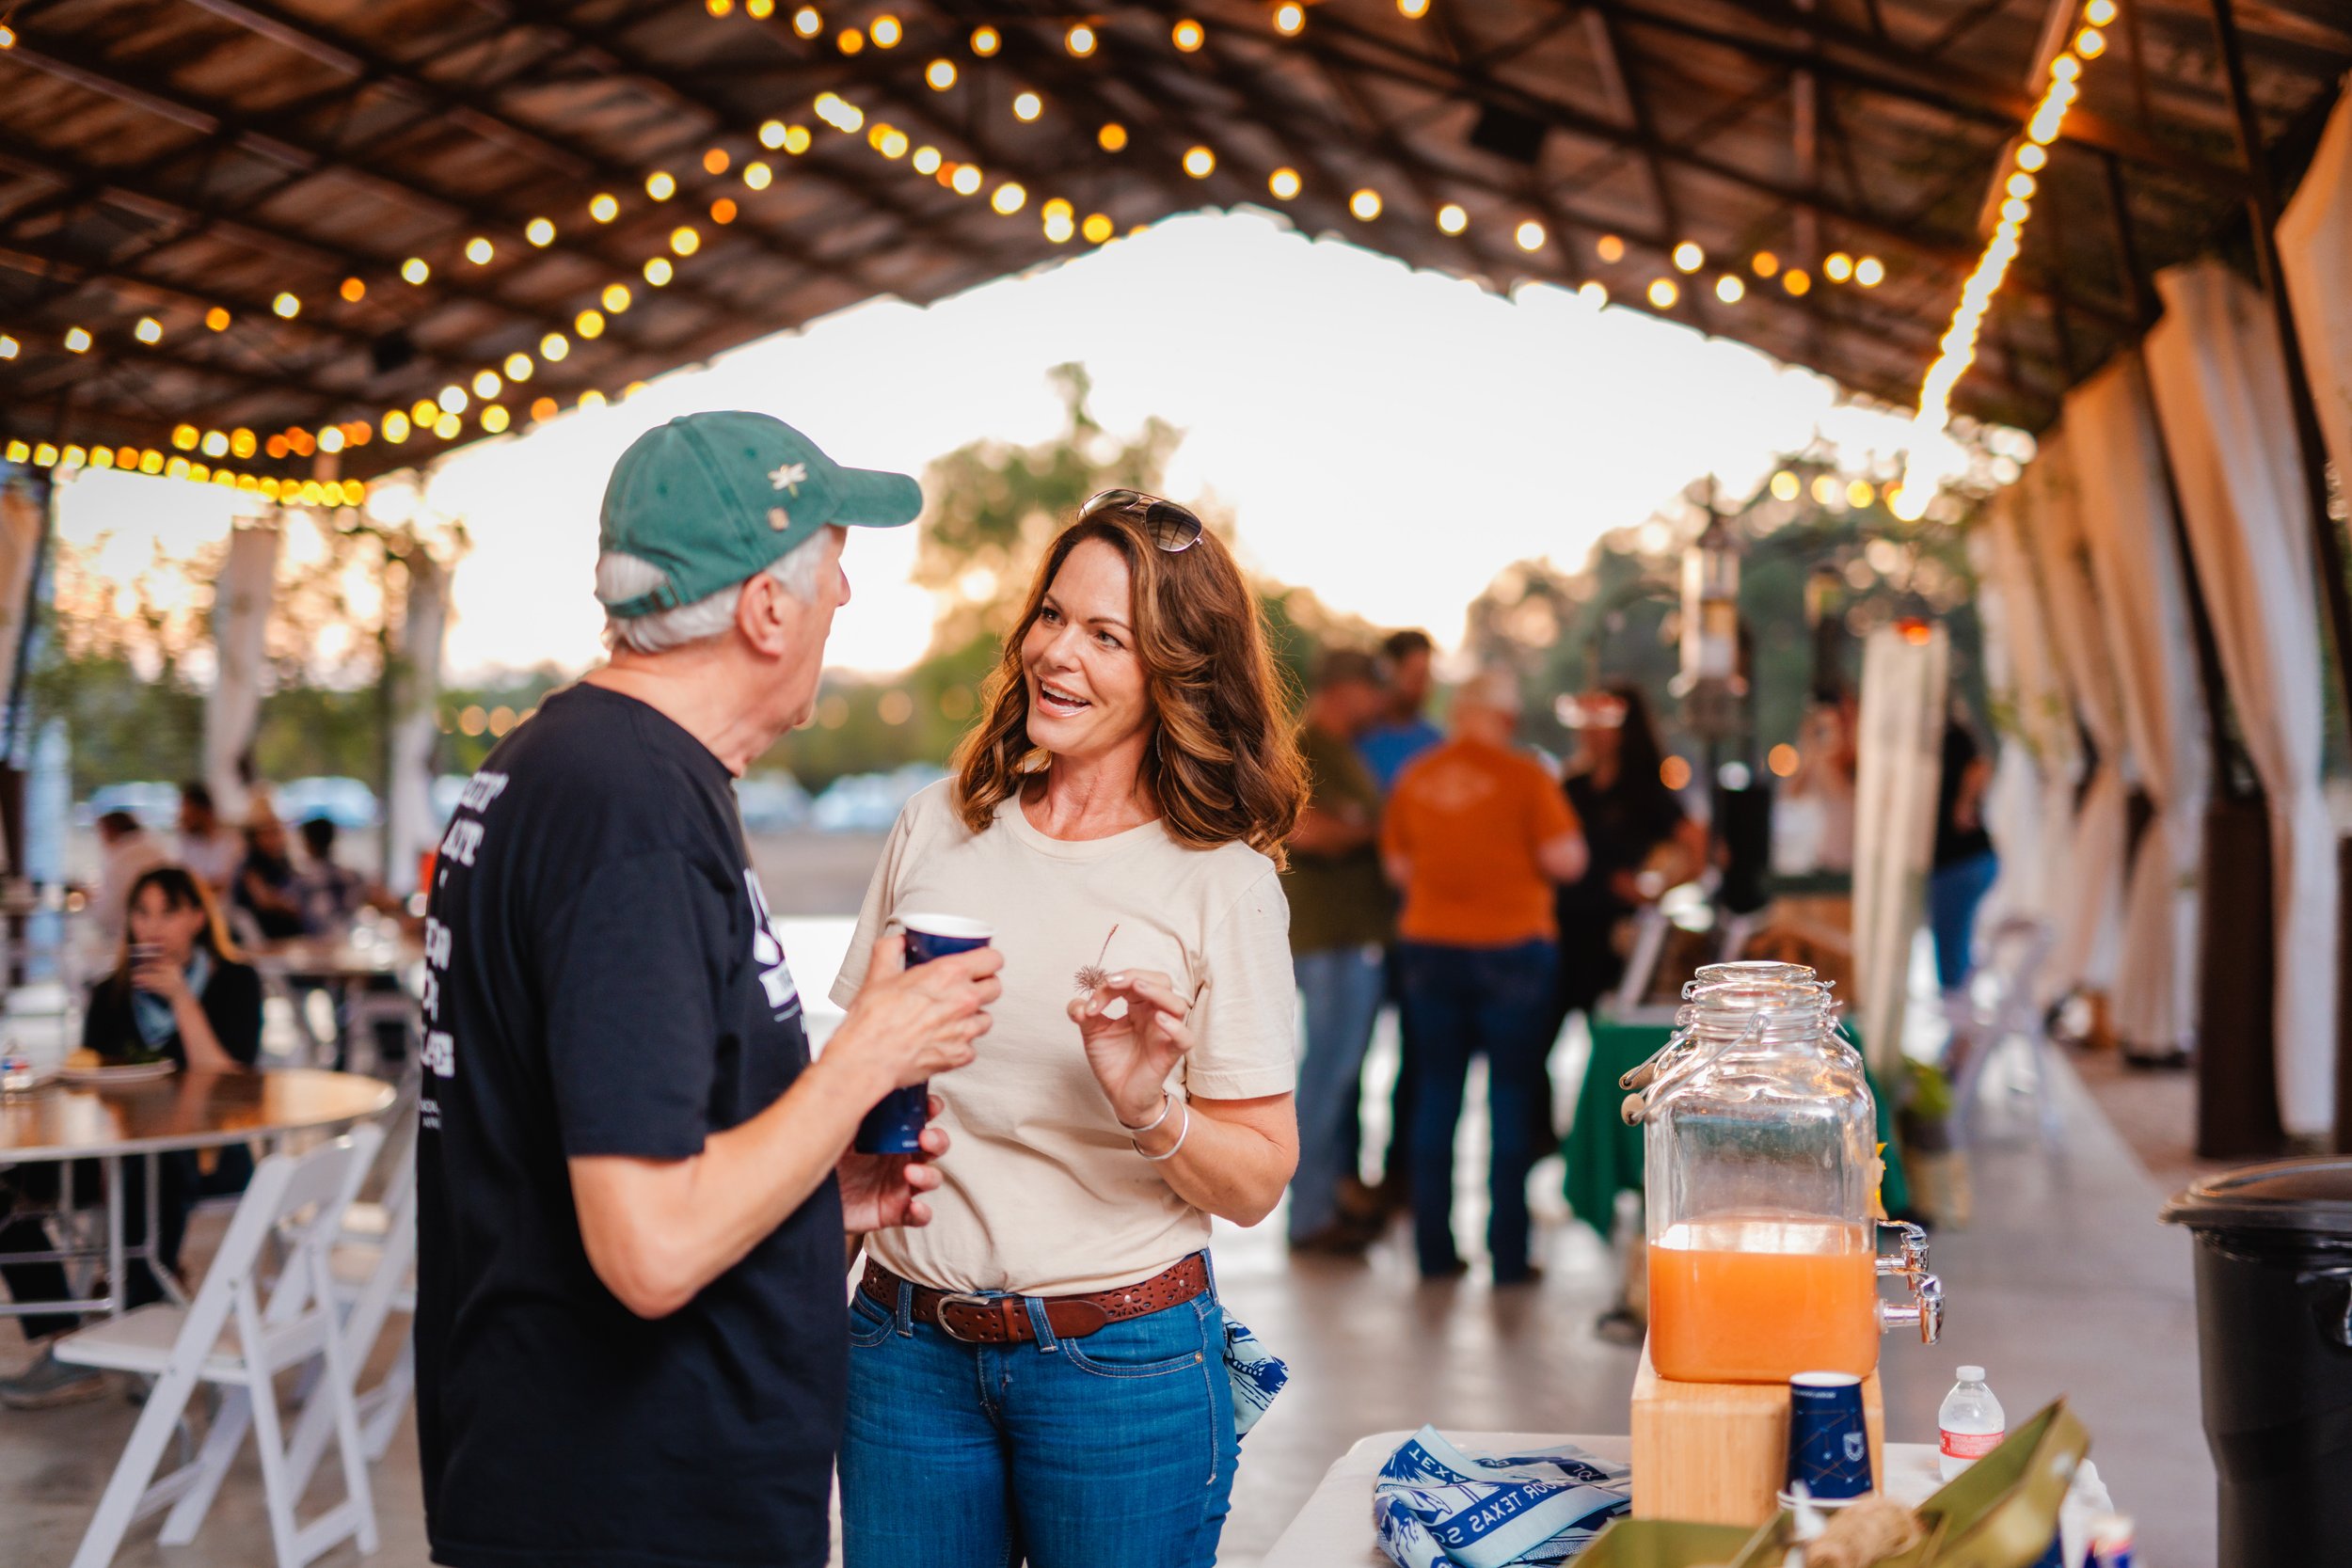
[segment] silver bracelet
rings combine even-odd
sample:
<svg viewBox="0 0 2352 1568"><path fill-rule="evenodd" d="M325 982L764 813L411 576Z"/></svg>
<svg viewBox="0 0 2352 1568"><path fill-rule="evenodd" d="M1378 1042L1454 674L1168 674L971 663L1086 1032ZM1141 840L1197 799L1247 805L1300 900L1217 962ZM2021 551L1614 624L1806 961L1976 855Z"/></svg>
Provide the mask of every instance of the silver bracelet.
<svg viewBox="0 0 2352 1568"><path fill-rule="evenodd" d="M1141 1127L1131 1127L1120 1121L1121 1129L1129 1132L1132 1138L1154 1131L1168 1119L1175 1103L1172 1091L1164 1090L1164 1102L1161 1112L1152 1121Z"/></svg>
<svg viewBox="0 0 2352 1568"><path fill-rule="evenodd" d="M1188 1101L1184 1105L1184 1117L1176 1142L1165 1154L1154 1156L1142 1152L1139 1142L1136 1143L1136 1151L1150 1163L1162 1163L1173 1158L1181 1148L1188 1134L1190 1119Z"/></svg>

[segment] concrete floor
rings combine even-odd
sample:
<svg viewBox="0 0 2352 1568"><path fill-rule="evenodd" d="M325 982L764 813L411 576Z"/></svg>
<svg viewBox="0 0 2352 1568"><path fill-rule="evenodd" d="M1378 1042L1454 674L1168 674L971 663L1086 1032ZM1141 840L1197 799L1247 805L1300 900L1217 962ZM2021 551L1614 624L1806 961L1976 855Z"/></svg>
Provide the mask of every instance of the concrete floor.
<svg viewBox="0 0 2352 1568"><path fill-rule="evenodd" d="M1979 1156L1973 1227L1936 1235L1933 1253L1951 1302L1946 1342L1933 1350L1890 1339L1883 1362L1892 1437L1932 1442L1936 1409L1959 1362L1981 1362L2014 1421L2060 1393L2072 1398L2095 1436L2094 1454L2120 1505L2138 1518L2142 1560L2168 1568L2213 1568L2214 1477L2199 1424L2194 1316L2186 1237L2156 1224L2159 1189L2071 1073L2059 1085L2067 1134L2058 1159L2015 1137L2023 1118L1990 1117L1987 1132L2015 1140ZM1434 1421L1442 1427L1571 1432L1624 1431L1636 1353L1597 1338L1592 1323L1614 1294L1614 1264L1597 1238L1566 1221L1553 1162L1535 1175L1546 1275L1538 1287L1496 1292L1480 1276L1436 1287L1416 1280L1403 1234L1392 1234L1362 1262L1287 1258L1278 1218L1249 1232L1221 1229L1215 1254L1228 1307L1293 1367L1292 1386L1247 1443L1221 1563L1254 1568L1332 1461L1362 1433ZM33 1568L66 1564L136 1414L125 1399L37 1415L0 1411L0 1563ZM250 1447L194 1545L166 1551L144 1524L118 1560L126 1568L245 1568L272 1560ZM413 1435L405 1431L374 1475L385 1568L425 1562ZM1457 1230L1471 1257L1483 1226L1483 1126L1466 1120ZM1564 1092L1578 1082L1580 1034L1572 1029L1554 1066ZM16 1360L14 1332L0 1324L0 1364ZM1383 1040L1366 1098L1375 1101L1388 1053ZM321 1560L329 1568L362 1561L348 1545ZM332 1473L318 1482L312 1507L333 1497Z"/></svg>

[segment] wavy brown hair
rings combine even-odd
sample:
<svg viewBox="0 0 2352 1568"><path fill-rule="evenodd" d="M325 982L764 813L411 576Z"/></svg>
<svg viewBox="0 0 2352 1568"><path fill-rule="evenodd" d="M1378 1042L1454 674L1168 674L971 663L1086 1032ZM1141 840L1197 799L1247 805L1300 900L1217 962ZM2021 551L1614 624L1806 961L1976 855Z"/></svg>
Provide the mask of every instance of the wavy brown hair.
<svg viewBox="0 0 2352 1568"><path fill-rule="evenodd" d="M1190 847L1210 848L1239 840L1282 865L1285 841L1294 830L1307 798L1307 773L1296 745L1287 683L1272 658L1260 606L1228 547L1212 532L1179 553L1160 550L1142 523L1113 511L1076 522L1054 539L984 693L983 717L960 745L954 762L958 811L969 830L981 832L1045 755L1026 735L1027 693L1021 650L1052 582L1074 547L1097 539L1119 550L1131 571L1133 632L1153 713L1154 736L1144 752L1140 777L1172 837Z"/></svg>

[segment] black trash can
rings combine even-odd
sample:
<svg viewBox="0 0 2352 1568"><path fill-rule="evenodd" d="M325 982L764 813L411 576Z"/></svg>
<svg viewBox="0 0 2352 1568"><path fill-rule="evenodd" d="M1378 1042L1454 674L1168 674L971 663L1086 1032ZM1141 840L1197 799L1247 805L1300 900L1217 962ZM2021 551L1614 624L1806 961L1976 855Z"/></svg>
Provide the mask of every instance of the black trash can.
<svg viewBox="0 0 2352 1568"><path fill-rule="evenodd" d="M2259 1164L2199 1182L2166 1204L2162 1218L2194 1231L2203 1422L2218 1474L2219 1562L2233 1565L2352 1564L2352 1158L2328 1157Z"/></svg>

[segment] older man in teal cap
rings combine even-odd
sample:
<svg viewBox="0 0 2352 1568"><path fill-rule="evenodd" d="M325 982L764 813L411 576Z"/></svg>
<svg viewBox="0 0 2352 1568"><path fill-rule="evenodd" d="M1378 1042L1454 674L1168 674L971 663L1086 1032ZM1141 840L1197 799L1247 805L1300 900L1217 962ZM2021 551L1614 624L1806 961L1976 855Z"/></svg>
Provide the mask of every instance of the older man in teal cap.
<svg viewBox="0 0 2352 1568"><path fill-rule="evenodd" d="M880 972L813 1066L798 990L742 839L731 781L811 712L829 626L850 593L840 562L847 529L906 525L922 505L913 479L842 467L780 420L744 412L676 419L638 439L616 464L603 504L596 591L608 617L609 663L544 703L473 775L439 848L430 894L419 1183L418 1411L428 1528L436 1561L470 1568L649 1568L826 1561L830 1480L847 1379L843 1233L924 1221L945 1134L927 1132L921 1159L849 1154L859 1118L886 1093L969 1061L1001 960L984 950L904 971L895 937L876 950Z"/></svg>

